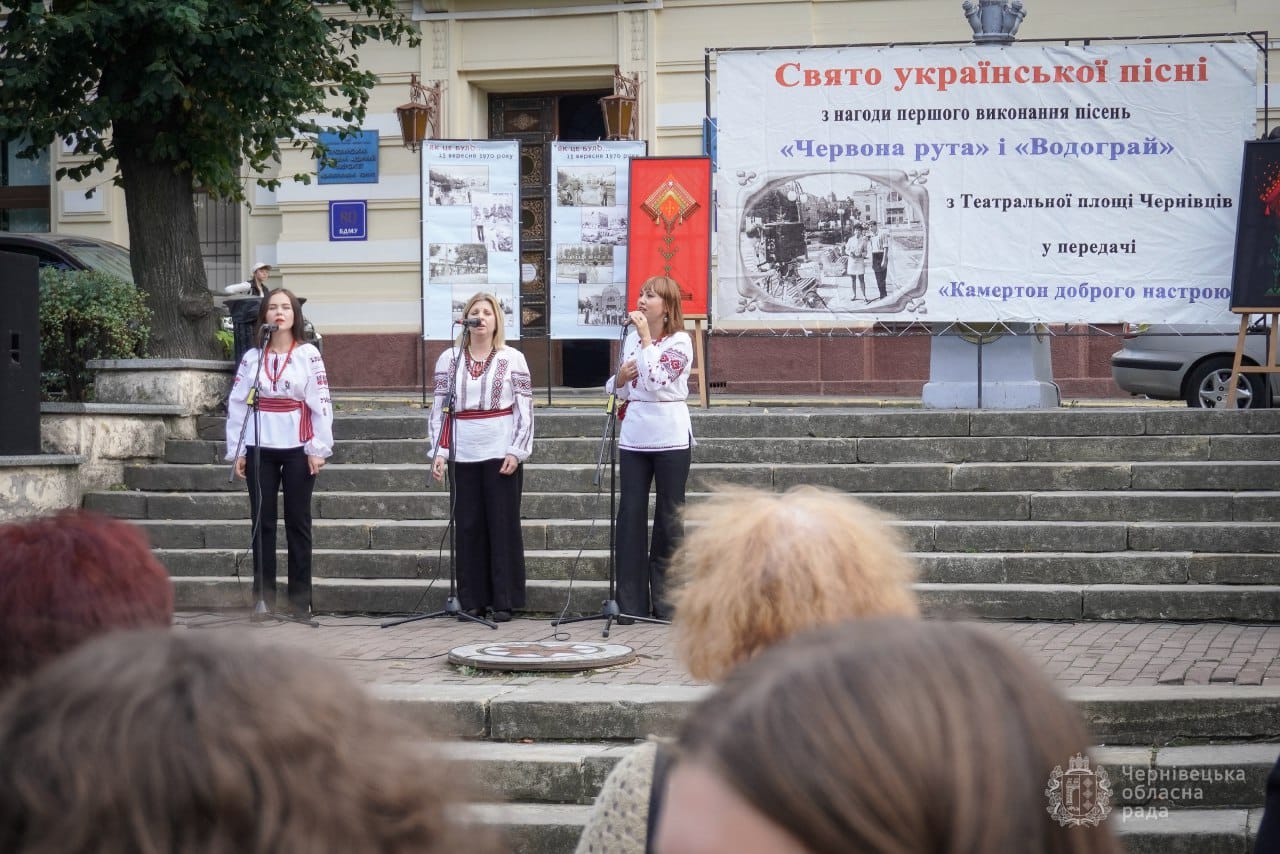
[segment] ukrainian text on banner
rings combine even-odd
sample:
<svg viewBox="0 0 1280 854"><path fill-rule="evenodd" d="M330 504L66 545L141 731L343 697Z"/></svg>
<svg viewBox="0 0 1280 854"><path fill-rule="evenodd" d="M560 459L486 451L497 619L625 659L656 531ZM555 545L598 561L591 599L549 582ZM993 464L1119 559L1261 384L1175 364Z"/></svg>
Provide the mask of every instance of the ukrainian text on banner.
<svg viewBox="0 0 1280 854"><path fill-rule="evenodd" d="M1245 43L1088 46L832 48L728 52L718 54L718 278L713 313L718 326L826 325L869 320L1105 322L1131 321L1210 322L1227 317L1242 144L1254 131L1257 51Z"/></svg>
<svg viewBox="0 0 1280 854"><path fill-rule="evenodd" d="M585 142L553 141L551 157L552 199L550 269L550 329L553 339L591 339L614 338L627 309L626 291L629 178L629 159L646 154L645 141L601 141Z"/></svg>
<svg viewBox="0 0 1280 854"><path fill-rule="evenodd" d="M651 276L665 275L675 280L681 290L682 310L685 315L706 315L709 282L712 196L710 159L705 157L636 158L631 163L631 226L628 262L628 305L635 306L641 285Z"/></svg>
<svg viewBox="0 0 1280 854"><path fill-rule="evenodd" d="M483 291L495 294L503 309L506 339L518 339L520 330L518 271L519 231L513 218L519 190L519 143L515 141L425 141L421 148L423 285L423 337L429 340L454 339L463 307L472 294Z"/></svg>

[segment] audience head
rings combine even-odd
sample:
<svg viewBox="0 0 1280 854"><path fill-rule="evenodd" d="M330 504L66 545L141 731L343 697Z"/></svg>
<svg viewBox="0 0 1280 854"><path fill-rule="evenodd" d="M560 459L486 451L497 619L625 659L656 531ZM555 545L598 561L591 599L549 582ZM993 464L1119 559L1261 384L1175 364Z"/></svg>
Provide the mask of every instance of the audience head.
<svg viewBox="0 0 1280 854"><path fill-rule="evenodd" d="M173 614L173 591L167 570L155 559L140 528L90 511L70 510L51 516L28 519L0 525L0 688L89 638L116 629L170 626Z"/></svg>
<svg viewBox="0 0 1280 854"><path fill-rule="evenodd" d="M120 633L87 644L43 668L0 701L0 848L9 852L166 852L246 854L335 854L356 851L488 854L496 849L483 829L459 829L448 814L458 809L455 781L427 755L416 728L370 697L333 666L301 653L205 634L154 630Z"/></svg>
<svg viewBox="0 0 1280 854"><path fill-rule="evenodd" d="M694 523L672 560L678 653L693 676L715 682L740 662L784 638L813 627L861 617L918 615L918 607L911 586L917 572L897 532L887 524L887 518L850 496L806 485L782 493L730 488L689 508L686 519Z"/></svg>
<svg viewBox="0 0 1280 854"><path fill-rule="evenodd" d="M954 623L890 619L860 620L816 630L772 648L735 671L717 692L699 705L685 724L656 837L660 854L763 854L949 854L1017 851L1026 854L1119 854L1109 827L1062 827L1048 815L1045 791L1056 766L1067 767L1073 755L1087 752L1089 740L1078 714L1031 661L980 626Z"/></svg>

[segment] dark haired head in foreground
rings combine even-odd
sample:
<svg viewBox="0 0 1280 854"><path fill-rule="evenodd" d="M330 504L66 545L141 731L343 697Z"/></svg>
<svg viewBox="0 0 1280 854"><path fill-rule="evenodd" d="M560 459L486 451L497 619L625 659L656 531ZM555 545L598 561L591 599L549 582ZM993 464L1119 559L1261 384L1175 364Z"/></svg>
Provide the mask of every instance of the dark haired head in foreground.
<svg viewBox="0 0 1280 854"><path fill-rule="evenodd" d="M964 624L885 619L856 621L804 634L765 651L738 669L687 721L660 822L657 850L663 854L847 854L944 854L966 852L1019 852L1023 854L1117 854L1120 850L1108 827L1061 827L1047 812L1046 788L1056 766L1068 767L1071 757L1088 751L1089 741L1078 714L1030 660L982 628Z"/></svg>
<svg viewBox="0 0 1280 854"><path fill-rule="evenodd" d="M0 852L164 852L247 854L344 854L351 852L487 854L497 850L484 830L457 826L458 784L426 751L420 733L330 665L295 651L271 649L207 635L155 631L121 633L87 644L47 666L13 689L0 704Z"/></svg>

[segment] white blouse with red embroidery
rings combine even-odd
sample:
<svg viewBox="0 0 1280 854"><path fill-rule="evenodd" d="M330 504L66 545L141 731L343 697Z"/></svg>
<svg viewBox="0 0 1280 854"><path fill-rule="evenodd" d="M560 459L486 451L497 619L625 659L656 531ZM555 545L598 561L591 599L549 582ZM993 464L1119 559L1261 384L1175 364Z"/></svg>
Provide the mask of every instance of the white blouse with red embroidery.
<svg viewBox="0 0 1280 854"><path fill-rule="evenodd" d="M694 444L689 411L686 403L692 358L692 340L686 332L681 331L654 341L647 347L641 347L639 336L633 329L624 340L622 362L635 359L638 371L637 378L616 388L617 398L625 403L619 436L619 448L630 451L653 452L690 448ZM611 377L606 384L606 392L615 393L615 377Z"/></svg>
<svg viewBox="0 0 1280 854"><path fill-rule="evenodd" d="M313 344L299 343L287 356L269 352L265 364L260 363L261 351L255 348L246 351L239 365L227 403L226 436L226 460L235 459L243 424L244 428L244 446L249 447L259 444L254 419L247 399L256 377L259 395L264 399L277 398L300 407L291 411L268 411L264 408L258 415L261 429L261 447L287 449L302 446L307 455L325 458L332 456L334 442L332 430L333 414L326 369L320 352ZM309 410L309 429L305 426L301 406Z"/></svg>

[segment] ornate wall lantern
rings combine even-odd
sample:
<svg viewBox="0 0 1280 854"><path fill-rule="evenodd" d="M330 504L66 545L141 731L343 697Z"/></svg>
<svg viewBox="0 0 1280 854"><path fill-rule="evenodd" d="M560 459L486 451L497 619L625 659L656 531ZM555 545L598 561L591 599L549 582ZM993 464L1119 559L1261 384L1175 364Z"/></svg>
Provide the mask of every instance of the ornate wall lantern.
<svg viewBox="0 0 1280 854"><path fill-rule="evenodd" d="M638 75L624 75L615 67L614 75L613 94L599 99L606 130L606 138L612 140L635 140L637 132L637 110L639 87Z"/></svg>
<svg viewBox="0 0 1280 854"><path fill-rule="evenodd" d="M439 120L441 100L441 84L439 80L425 86L420 83L417 73L412 73L410 83L411 101L396 108L396 113L400 123L403 145L413 152L417 152L423 140L439 138Z"/></svg>
<svg viewBox="0 0 1280 854"><path fill-rule="evenodd" d="M963 12L973 31L973 41L977 43L998 44L1011 44L1015 39L1016 33L1027 13L1021 0L979 0L977 7L971 0L965 0L962 4Z"/></svg>

